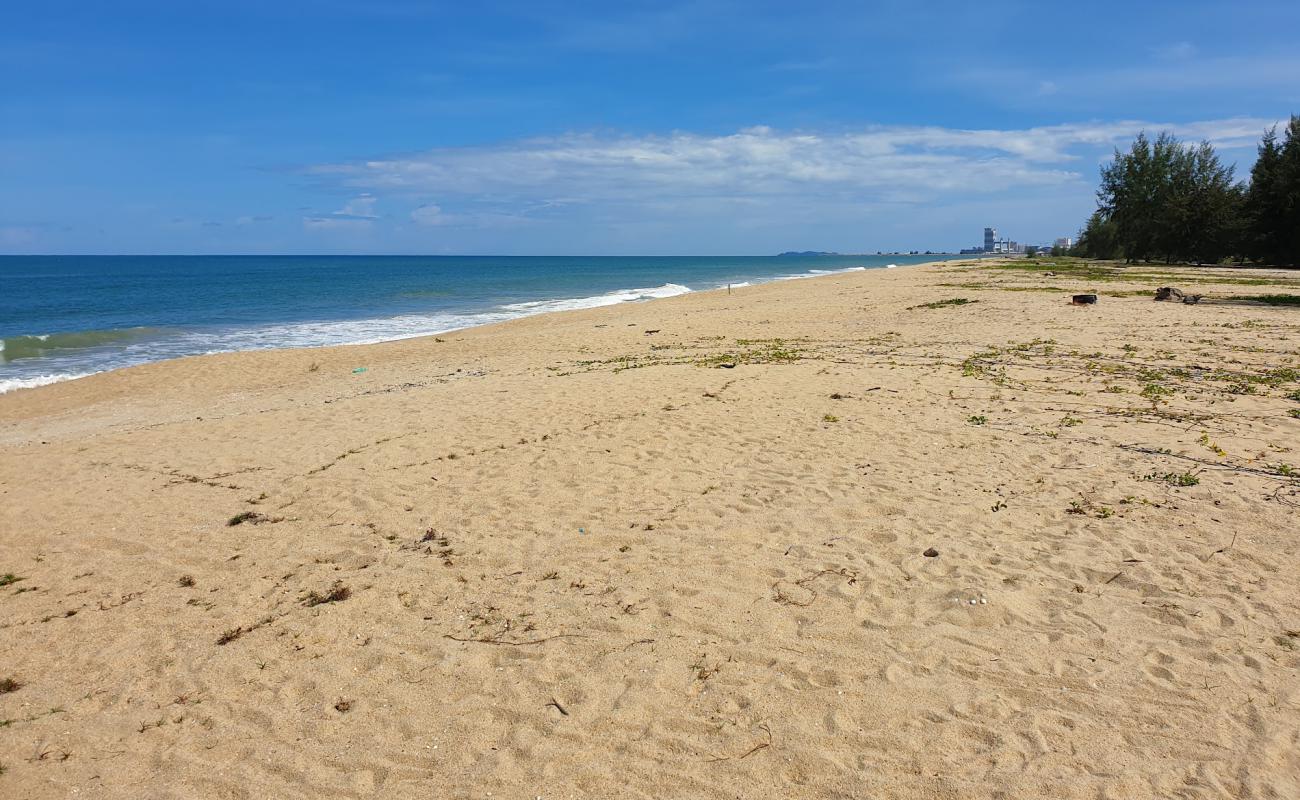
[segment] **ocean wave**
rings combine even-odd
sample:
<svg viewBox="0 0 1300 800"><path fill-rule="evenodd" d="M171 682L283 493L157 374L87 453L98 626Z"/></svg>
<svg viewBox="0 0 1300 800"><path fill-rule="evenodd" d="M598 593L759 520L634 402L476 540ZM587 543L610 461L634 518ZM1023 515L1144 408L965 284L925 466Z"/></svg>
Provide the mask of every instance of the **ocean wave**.
<svg viewBox="0 0 1300 800"><path fill-rule="evenodd" d="M62 351L83 350L99 347L118 345L160 333L158 329L142 327L84 331L76 332L13 336L0 339L0 365L21 359L45 357Z"/></svg>
<svg viewBox="0 0 1300 800"><path fill-rule="evenodd" d="M551 312L608 306L622 303L675 296L693 291L684 285L667 283L658 287L627 289L592 296L504 304L482 312L415 314L354 320L306 321L214 330L170 331L143 328L13 337L3 340L5 351L0 353L0 365L12 360L11 342L21 358L42 358L38 363L46 370L43 374L0 379L0 393L73 379L102 371L186 356L256 350L326 346L365 345L443 333Z"/></svg>
<svg viewBox="0 0 1300 800"><path fill-rule="evenodd" d="M825 270L813 269L803 273L789 275L777 276L774 280L794 280L811 278L835 274L839 274L866 270L868 268L860 265L846 268L833 270Z"/></svg>
<svg viewBox="0 0 1300 800"><path fill-rule="evenodd" d="M676 284L665 284L659 287L621 290L594 296L523 302L500 305L489 311L470 313L414 314L391 317L343 321L288 323L241 330L189 335L196 339L203 339L209 347L203 352L215 352L276 347L298 347L371 344L437 334L551 312L584 309L679 295L692 292L688 287Z"/></svg>
<svg viewBox="0 0 1300 800"><path fill-rule="evenodd" d="M86 372L84 373L52 374L35 376L25 378L5 379L0 379L0 394L20 389L32 388L84 377L95 373Z"/></svg>
<svg viewBox="0 0 1300 800"><path fill-rule="evenodd" d="M641 300L664 298L689 293L692 289L679 284L668 283L657 287L636 289L619 290L605 294L580 298L534 301L502 305L504 309L532 314L600 307Z"/></svg>

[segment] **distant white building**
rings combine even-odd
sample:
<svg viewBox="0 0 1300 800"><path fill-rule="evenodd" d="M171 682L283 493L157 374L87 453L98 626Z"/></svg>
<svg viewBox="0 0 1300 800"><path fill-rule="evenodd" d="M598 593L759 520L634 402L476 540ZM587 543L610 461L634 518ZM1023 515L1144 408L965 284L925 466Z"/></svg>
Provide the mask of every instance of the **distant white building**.
<svg viewBox="0 0 1300 800"><path fill-rule="evenodd" d="M1064 237L1058 238L1054 241L1054 247L1058 247L1068 249L1072 247L1073 243L1073 239L1070 237Z"/></svg>

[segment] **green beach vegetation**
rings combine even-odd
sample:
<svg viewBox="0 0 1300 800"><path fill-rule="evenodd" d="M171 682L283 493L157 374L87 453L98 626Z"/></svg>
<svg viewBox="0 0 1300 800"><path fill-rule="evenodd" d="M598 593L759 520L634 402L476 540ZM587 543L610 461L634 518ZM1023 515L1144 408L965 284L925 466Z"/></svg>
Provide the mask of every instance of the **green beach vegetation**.
<svg viewBox="0 0 1300 800"><path fill-rule="evenodd" d="M1213 264L1227 259L1273 265L1300 265L1300 117L1292 116L1280 138L1276 127L1264 133L1248 183L1235 181L1235 167L1223 164L1211 143L1186 144L1166 132L1152 140L1140 133L1126 153L1117 149L1112 161L1102 167L1097 208L1081 232L1072 254L1092 259L1123 259L1130 263L1156 260Z"/></svg>

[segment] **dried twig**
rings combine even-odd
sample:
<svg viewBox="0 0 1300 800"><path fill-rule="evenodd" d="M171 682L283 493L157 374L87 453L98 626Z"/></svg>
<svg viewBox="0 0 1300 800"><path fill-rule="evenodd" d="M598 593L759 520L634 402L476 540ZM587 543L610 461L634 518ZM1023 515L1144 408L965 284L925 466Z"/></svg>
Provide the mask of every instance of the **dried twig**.
<svg viewBox="0 0 1300 800"><path fill-rule="evenodd" d="M809 588L808 584L827 574L837 575L847 578L850 585L855 584L857 580L857 573L846 568L839 569L824 569L794 582L792 584L811 593L811 597L805 602L798 601L785 592L780 588L783 581L778 581L772 585L773 600L779 603L801 607L809 606L816 600L819 595L814 589Z"/></svg>
<svg viewBox="0 0 1300 800"><path fill-rule="evenodd" d="M758 726L766 735L766 741L758 743L739 757L740 761L760 750L770 747L772 743L772 735L770 729L766 722Z"/></svg>
<svg viewBox="0 0 1300 800"><path fill-rule="evenodd" d="M772 745L772 736L769 725L765 722L757 726L766 736L766 740L759 742L739 756L734 757L737 760L742 760L761 750L768 748ZM731 756L713 756L707 759L705 763L716 763L724 761L731 760Z"/></svg>
<svg viewBox="0 0 1300 800"><path fill-rule="evenodd" d="M532 640L520 641L512 641L496 638L487 637L481 638L472 637L464 638L444 633L443 638L464 642L473 642L494 645L525 646L536 645L553 640L567 638L587 638L583 635L577 634L561 634Z"/></svg>
<svg viewBox="0 0 1300 800"><path fill-rule="evenodd" d="M1235 541L1237 537L1237 533L1235 531L1229 544L1214 551L1205 557L1204 561L1208 561L1214 555L1224 553L1235 545Z"/></svg>

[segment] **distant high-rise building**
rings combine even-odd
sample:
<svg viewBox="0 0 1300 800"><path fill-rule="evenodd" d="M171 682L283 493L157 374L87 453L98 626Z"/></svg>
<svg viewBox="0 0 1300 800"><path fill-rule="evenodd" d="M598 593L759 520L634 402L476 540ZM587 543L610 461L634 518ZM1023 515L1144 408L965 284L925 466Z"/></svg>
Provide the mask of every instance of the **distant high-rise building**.
<svg viewBox="0 0 1300 800"><path fill-rule="evenodd" d="M1055 239L1054 245L1061 248L1068 249L1073 245L1073 241L1071 237L1063 237Z"/></svg>
<svg viewBox="0 0 1300 800"><path fill-rule="evenodd" d="M995 252L997 241L997 233L996 229L987 226L984 230L984 248L985 252Z"/></svg>

